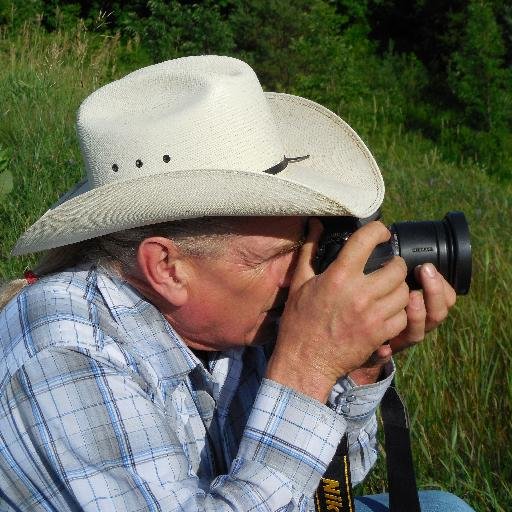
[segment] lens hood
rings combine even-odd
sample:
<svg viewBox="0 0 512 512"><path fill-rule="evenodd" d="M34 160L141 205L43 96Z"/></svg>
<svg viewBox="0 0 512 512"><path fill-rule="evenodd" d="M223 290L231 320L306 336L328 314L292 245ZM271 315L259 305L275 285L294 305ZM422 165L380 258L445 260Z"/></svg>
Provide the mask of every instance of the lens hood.
<svg viewBox="0 0 512 512"><path fill-rule="evenodd" d="M464 295L469 292L472 274L472 252L469 227L463 212L457 211L451 211L446 214L443 220L444 225L450 232L451 244L453 253L452 256L451 283L457 294Z"/></svg>

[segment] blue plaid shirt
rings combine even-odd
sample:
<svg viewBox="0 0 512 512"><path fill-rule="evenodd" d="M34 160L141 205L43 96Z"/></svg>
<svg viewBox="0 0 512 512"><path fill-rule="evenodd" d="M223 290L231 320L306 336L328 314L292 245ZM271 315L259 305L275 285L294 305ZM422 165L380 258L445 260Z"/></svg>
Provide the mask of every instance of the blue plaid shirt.
<svg viewBox="0 0 512 512"><path fill-rule="evenodd" d="M376 408L393 375L374 385L354 387L349 379L341 379L334 388L327 406L265 378L266 354L260 346L214 353L206 368L187 347L157 309L128 284L98 269L83 267L41 279L26 288L0 312L0 509L43 511L235 511L313 510L312 496L343 434L348 430L353 483L361 481L376 460Z"/></svg>

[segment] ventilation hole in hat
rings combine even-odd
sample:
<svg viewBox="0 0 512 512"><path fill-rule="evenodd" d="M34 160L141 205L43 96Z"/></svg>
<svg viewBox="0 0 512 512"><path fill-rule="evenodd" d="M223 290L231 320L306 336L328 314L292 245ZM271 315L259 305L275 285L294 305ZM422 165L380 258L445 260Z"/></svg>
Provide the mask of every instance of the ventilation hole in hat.
<svg viewBox="0 0 512 512"><path fill-rule="evenodd" d="M112 166L112 170L115 172L118 172L119 169L117 164L113 164Z"/></svg>
<svg viewBox="0 0 512 512"><path fill-rule="evenodd" d="M166 163L168 163L170 160L170 156L168 155L164 155L163 157L163 161Z"/></svg>
<svg viewBox="0 0 512 512"><path fill-rule="evenodd" d="M135 163L138 168L142 167L143 163L139 158L137 161L136 159L136 163Z"/></svg>

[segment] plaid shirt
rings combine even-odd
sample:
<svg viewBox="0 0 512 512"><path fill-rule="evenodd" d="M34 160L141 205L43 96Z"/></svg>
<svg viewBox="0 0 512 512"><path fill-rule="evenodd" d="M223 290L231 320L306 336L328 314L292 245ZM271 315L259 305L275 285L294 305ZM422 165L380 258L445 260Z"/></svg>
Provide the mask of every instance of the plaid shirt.
<svg viewBox="0 0 512 512"><path fill-rule="evenodd" d="M376 422L374 412L393 375L374 385L354 387L349 379L341 379L334 388L327 406L265 378L266 357L263 347L241 348L213 354L206 369L156 309L130 285L95 268L84 267L41 279L21 292L0 313L0 510L67 511L222 511L312 510L312 496L344 432L348 429L353 483L361 481L376 460Z"/></svg>

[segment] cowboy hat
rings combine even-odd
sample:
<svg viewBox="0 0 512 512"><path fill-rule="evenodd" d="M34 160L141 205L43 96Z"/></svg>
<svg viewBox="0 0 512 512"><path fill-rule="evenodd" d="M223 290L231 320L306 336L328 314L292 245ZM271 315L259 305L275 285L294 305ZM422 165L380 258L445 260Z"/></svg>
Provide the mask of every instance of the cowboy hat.
<svg viewBox="0 0 512 512"><path fill-rule="evenodd" d="M355 132L338 116L315 102L297 96L263 91L254 71L245 63L235 58L209 55L180 58L140 69L95 91L80 106L77 119L77 131L88 177L66 194L22 235L13 249L15 255L51 249L134 227L181 219L206 216L299 215L349 215L366 218L375 212L383 200L384 184L378 167L370 152Z"/></svg>

